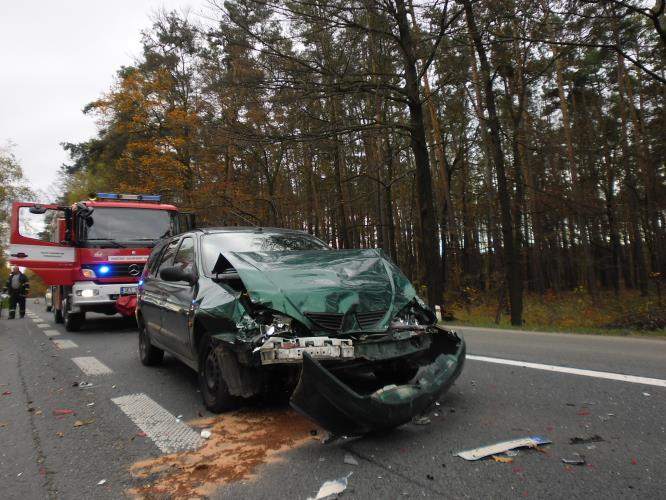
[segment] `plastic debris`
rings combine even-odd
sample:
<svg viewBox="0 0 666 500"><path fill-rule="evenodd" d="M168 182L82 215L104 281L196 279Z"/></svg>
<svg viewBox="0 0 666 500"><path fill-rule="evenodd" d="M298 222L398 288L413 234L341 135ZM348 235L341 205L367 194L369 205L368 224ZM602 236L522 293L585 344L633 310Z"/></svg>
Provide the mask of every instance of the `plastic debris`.
<svg viewBox="0 0 666 500"><path fill-rule="evenodd" d="M203 429L200 434L202 438L207 439L211 437L212 435L211 431L206 429Z"/></svg>
<svg viewBox="0 0 666 500"><path fill-rule="evenodd" d="M649 397L652 395L649 393L645 392L641 393L644 395L642 396Z"/></svg>
<svg viewBox="0 0 666 500"><path fill-rule="evenodd" d="M460 452L455 455L467 460L472 461L494 455L498 455L512 449L526 447L536 448L537 446L553 442L546 438L541 436L530 436L507 441L505 441Z"/></svg>
<svg viewBox="0 0 666 500"><path fill-rule="evenodd" d="M354 473L351 472L345 476L341 478L324 482L317 493L316 497L308 497L308 500L318 500L326 498L330 496L340 494L347 488L348 484L348 478Z"/></svg>
<svg viewBox="0 0 666 500"><path fill-rule="evenodd" d="M430 418L429 418L425 416L420 416L422 417L417 417L413 419L413 423L417 425L429 425L431 422Z"/></svg>
<svg viewBox="0 0 666 500"><path fill-rule="evenodd" d="M85 406L91 407L95 405L95 402L90 402L92 403L87 403L87 405Z"/></svg>
<svg viewBox="0 0 666 500"><path fill-rule="evenodd" d="M577 453L575 453L569 458L561 458L562 462L568 465L583 465L587 462L585 462L585 458L584 456Z"/></svg>
<svg viewBox="0 0 666 500"><path fill-rule="evenodd" d="M12 393L11 391L7 390L8 391L4 391L2 394L2 396L4 396L11 395Z"/></svg>
<svg viewBox="0 0 666 500"><path fill-rule="evenodd" d="M105 485L104 484L108 481L105 479L100 480L97 484L97 486Z"/></svg>
<svg viewBox="0 0 666 500"><path fill-rule="evenodd" d="M602 442L605 440L600 436L595 434L595 435L588 437L581 437L575 436L577 437L570 438L569 443L573 445L576 444L587 444L597 442Z"/></svg>
<svg viewBox="0 0 666 500"><path fill-rule="evenodd" d="M136 436L139 437L146 437L146 433L142 431L140 431L136 433Z"/></svg>
<svg viewBox="0 0 666 500"><path fill-rule="evenodd" d="M64 432L60 431L58 432L56 432L56 436L60 438L64 437Z"/></svg>
<svg viewBox="0 0 666 500"><path fill-rule="evenodd" d="M74 410L68 409L54 409L52 413L53 413L54 416L59 417L70 415L74 415L75 414Z"/></svg>
<svg viewBox="0 0 666 500"><path fill-rule="evenodd" d="M495 462L502 463L513 463L513 458L507 456L499 455L492 455L492 457Z"/></svg>
<svg viewBox="0 0 666 500"><path fill-rule="evenodd" d="M505 456L510 457L514 457L520 454L519 450L515 450L515 449L513 450L508 450L505 452L504 453Z"/></svg>
<svg viewBox="0 0 666 500"><path fill-rule="evenodd" d="M348 453L346 454L345 454L343 462L346 464L353 465L359 465L359 463L358 461L352 454Z"/></svg>

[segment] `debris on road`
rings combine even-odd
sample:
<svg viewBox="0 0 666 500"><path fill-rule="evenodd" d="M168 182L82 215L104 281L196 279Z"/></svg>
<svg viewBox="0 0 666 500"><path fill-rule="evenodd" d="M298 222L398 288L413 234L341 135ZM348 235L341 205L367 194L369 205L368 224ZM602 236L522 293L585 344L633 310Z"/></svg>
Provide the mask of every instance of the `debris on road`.
<svg viewBox="0 0 666 500"><path fill-rule="evenodd" d="M90 420L76 420L73 425L73 427L80 427L84 426L89 425L95 422L94 418Z"/></svg>
<svg viewBox="0 0 666 500"><path fill-rule="evenodd" d="M60 438L64 437L64 432L60 431L55 433L58 438Z"/></svg>
<svg viewBox="0 0 666 500"><path fill-rule="evenodd" d="M564 464L571 465L582 465L586 464L584 455L581 455L577 453L575 453L569 458L561 458L561 460Z"/></svg>
<svg viewBox="0 0 666 500"><path fill-rule="evenodd" d="M570 438L569 443L573 445L578 444L587 444L597 442L602 442L605 440L600 436L595 434L595 435L588 437L581 437L575 436L577 437Z"/></svg>
<svg viewBox="0 0 666 500"><path fill-rule="evenodd" d="M202 430L200 434L202 438L207 439L209 439L210 438L212 434L210 430L205 429L203 430Z"/></svg>
<svg viewBox="0 0 666 500"><path fill-rule="evenodd" d="M541 436L531 436L497 443L459 452L455 455L469 461L472 461L494 455L498 455L509 450L525 447L536 448L540 445L551 443L553 441Z"/></svg>
<svg viewBox="0 0 666 500"><path fill-rule="evenodd" d="M68 409L54 409L52 413L54 415L52 416L61 417L69 415L75 415L75 414L74 410Z"/></svg>
<svg viewBox="0 0 666 500"><path fill-rule="evenodd" d="M136 436L139 437L146 437L146 433L144 431L140 431L136 433Z"/></svg>
<svg viewBox="0 0 666 500"><path fill-rule="evenodd" d="M318 500L326 498L330 496L340 494L347 488L348 484L348 479L354 472L350 472L348 475L338 479L326 481L320 488L318 492L316 497L308 497L308 500Z"/></svg>
<svg viewBox="0 0 666 500"><path fill-rule="evenodd" d="M649 397L652 395L649 393L645 392L641 393L644 395L642 396Z"/></svg>
<svg viewBox="0 0 666 500"><path fill-rule="evenodd" d="M576 415L581 416L590 416L591 414L591 412L587 409L582 409L577 412Z"/></svg>
<svg viewBox="0 0 666 500"><path fill-rule="evenodd" d="M7 390L8 391L4 391L2 394L2 396L4 396L11 395L12 393L11 391Z"/></svg>
<svg viewBox="0 0 666 500"><path fill-rule="evenodd" d="M513 463L513 458L507 456L499 455L493 455L491 456L495 462L502 463Z"/></svg>
<svg viewBox="0 0 666 500"><path fill-rule="evenodd" d="M97 486L105 485L104 484L108 481L105 479L100 480L97 484Z"/></svg>
<svg viewBox="0 0 666 500"><path fill-rule="evenodd" d="M358 461L352 454L348 453L346 454L345 454L343 462L346 464L351 465L359 465Z"/></svg>
<svg viewBox="0 0 666 500"><path fill-rule="evenodd" d="M426 416L422 416L418 417L415 417L412 422L416 425L428 425L431 423L431 419Z"/></svg>

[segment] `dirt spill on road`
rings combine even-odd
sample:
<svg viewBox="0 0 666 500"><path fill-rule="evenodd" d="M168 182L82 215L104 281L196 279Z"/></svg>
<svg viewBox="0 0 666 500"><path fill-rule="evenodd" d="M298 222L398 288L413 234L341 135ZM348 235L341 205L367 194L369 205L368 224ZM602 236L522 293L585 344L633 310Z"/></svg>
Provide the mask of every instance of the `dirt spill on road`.
<svg viewBox="0 0 666 500"><path fill-rule="evenodd" d="M313 439L310 432L315 426L311 422L291 410L259 412L241 411L187 423L194 428L211 430L212 435L199 450L166 455L136 463L130 469L131 475L143 484L128 491L133 497L143 499L166 498L185 498L192 499L209 496L220 486L230 482L254 478L257 466L279 460L278 456L281 452L301 446Z"/></svg>

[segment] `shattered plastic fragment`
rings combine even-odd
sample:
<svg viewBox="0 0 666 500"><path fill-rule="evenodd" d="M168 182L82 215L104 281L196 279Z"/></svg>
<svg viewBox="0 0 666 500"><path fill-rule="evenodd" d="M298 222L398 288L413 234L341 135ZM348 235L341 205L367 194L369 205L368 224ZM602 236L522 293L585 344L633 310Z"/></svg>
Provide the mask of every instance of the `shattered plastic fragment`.
<svg viewBox="0 0 666 500"><path fill-rule="evenodd" d="M416 417L413 421L414 424L419 425L427 425L431 423L431 419L425 416L420 416L422 417Z"/></svg>
<svg viewBox="0 0 666 500"><path fill-rule="evenodd" d="M73 410L69 409L54 409L52 413L54 414L52 415L59 417L69 415L74 415L75 413Z"/></svg>
<svg viewBox="0 0 666 500"><path fill-rule="evenodd" d="M200 434L202 438L206 439L210 438L212 434L210 430L205 429L203 430L202 430Z"/></svg>
<svg viewBox="0 0 666 500"><path fill-rule="evenodd" d="M359 465L358 461L357 460L352 454L348 453L346 454L345 454L343 462L346 464L353 465Z"/></svg>
<svg viewBox="0 0 666 500"><path fill-rule="evenodd" d="M104 484L108 481L105 479L100 480L97 484L97 486L105 485Z"/></svg>
<svg viewBox="0 0 666 500"><path fill-rule="evenodd" d="M326 481L320 488L318 492L316 497L308 497L308 500L318 500L326 498L330 496L339 494L343 492L347 487L348 483L348 479L354 472L350 472L349 474L341 478L334 480Z"/></svg>
<svg viewBox="0 0 666 500"><path fill-rule="evenodd" d="M513 463L513 458L507 457L508 456L496 455L492 455L492 457L495 462L502 463Z"/></svg>
<svg viewBox="0 0 666 500"><path fill-rule="evenodd" d="M595 434L595 435L588 437L576 437L570 438L569 443L573 445L574 444L585 444L597 442L602 442L605 440L600 436Z"/></svg>
<svg viewBox="0 0 666 500"><path fill-rule="evenodd" d="M550 439L540 436L531 436L502 442L473 449L461 451L455 455L467 460L471 461L490 456L499 454L516 448L527 447L536 447L539 445L551 443Z"/></svg>
<svg viewBox="0 0 666 500"><path fill-rule="evenodd" d="M566 464L571 465L583 465L587 462L585 462L585 458L584 456L577 453L574 453L572 457L570 458L561 458L561 461Z"/></svg>

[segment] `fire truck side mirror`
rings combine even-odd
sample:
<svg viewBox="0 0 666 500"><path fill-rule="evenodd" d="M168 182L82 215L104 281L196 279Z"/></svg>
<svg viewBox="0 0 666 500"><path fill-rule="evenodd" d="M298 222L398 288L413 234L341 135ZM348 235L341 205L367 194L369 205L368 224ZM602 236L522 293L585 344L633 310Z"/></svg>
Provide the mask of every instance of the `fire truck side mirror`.
<svg viewBox="0 0 666 500"><path fill-rule="evenodd" d="M45 214L47 210L47 208L43 206L39 205L35 205L29 208L29 212L33 214L40 215Z"/></svg>

